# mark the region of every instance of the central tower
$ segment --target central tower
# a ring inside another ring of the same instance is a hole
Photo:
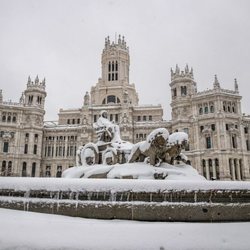
[[[124,38],[119,35],[118,41],[110,41],[109,37],[105,38],[105,45],[102,54],[101,65],[102,63],[102,78],[99,78],[98,83],[91,90],[91,104],[94,105],[120,104],[125,103],[133,105],[138,105],[138,96],[135,89],[135,85],[129,83],[129,72],[130,62],[129,49]]]
[[[117,43],[113,42],[111,43],[108,36],[105,40],[105,47],[102,54],[102,78],[106,84],[118,84],[122,85],[130,83],[129,82],[129,68],[130,64],[129,49],[126,44],[124,37],[119,36],[118,41]]]

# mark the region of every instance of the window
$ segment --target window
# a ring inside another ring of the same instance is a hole
[[[5,122],[6,122],[6,116],[4,114],[2,117],[2,121]]]
[[[25,144],[24,149],[24,154],[27,154],[28,152],[28,144]]]
[[[211,128],[213,132],[214,130],[215,132],[216,128],[215,124],[211,124]]]
[[[200,131],[201,133],[204,129],[204,126],[200,126]]]
[[[80,124],[80,119],[78,118],[77,120],[77,124]]]
[[[220,178],[219,165],[219,161],[216,157],[215,161],[216,175],[216,179],[219,180]]]
[[[176,97],[177,95],[177,89],[175,87],[173,90],[173,97]]]
[[[33,154],[37,154],[37,145],[35,143],[33,150]]]
[[[146,116],[143,116],[143,121],[146,121]]]
[[[57,166],[57,170],[56,177],[59,178],[61,177],[62,173],[62,166]]]
[[[248,127],[244,127],[244,133],[247,134],[248,134]]]
[[[137,119],[137,121],[141,121],[141,116],[138,116]]]
[[[12,161],[9,161],[8,164],[7,176],[11,176],[12,172]]]
[[[181,86],[181,96],[186,96],[187,94],[187,87],[185,86]]]
[[[203,108],[201,106],[199,109],[199,114],[202,115],[203,113]]]
[[[246,140],[246,145],[247,151],[250,151],[249,142],[249,140]]]
[[[229,124],[225,124],[227,132],[229,129]]]
[[[36,164],[34,161],[32,164],[32,168],[31,177],[35,177],[36,171]]]
[[[13,116],[12,121],[14,123],[16,123],[16,116]]]
[[[70,124],[70,119],[67,119],[67,124]]]
[[[45,176],[47,177],[51,177],[51,166],[46,166]]]
[[[119,118],[117,113],[116,115],[115,113],[115,120],[118,124],[119,119],[117,118]]]
[[[72,119],[72,124],[75,124],[75,119]]]
[[[2,171],[1,175],[5,175],[6,173],[6,161],[3,161],[2,164],[1,173]]]
[[[206,137],[206,148],[209,149],[211,148],[211,137],[209,136],[210,137]]]
[[[98,121],[97,120],[97,115],[94,115],[94,122]]]
[[[210,112],[213,113],[214,113],[214,106],[211,105],[210,108]]]
[[[152,115],[149,115],[149,121],[152,121]]]
[[[208,108],[209,107],[205,106],[204,111],[205,114],[208,114]]]
[[[233,148],[237,148],[237,142],[236,135],[232,135],[232,146]]]
[[[9,149],[9,142],[4,142],[3,147],[3,151],[4,153],[8,153]]]
[[[11,122],[11,117],[10,114],[7,118],[7,122]]]
[[[25,162],[23,162],[22,167],[22,177],[26,177],[27,175],[27,163]]]
[[[35,142],[38,142],[38,134],[35,134],[34,137]]]
[[[203,175],[206,179],[206,161],[204,158],[202,161],[202,165]]]
[[[110,121],[113,121],[113,114],[110,114]]]
[[[116,103],[116,97],[114,95],[111,95],[107,96],[107,103]]]

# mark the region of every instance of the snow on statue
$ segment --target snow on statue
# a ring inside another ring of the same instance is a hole
[[[121,139],[119,126],[113,122],[109,121],[107,111],[101,111],[100,116],[97,121],[93,126],[97,134],[98,139],[97,143],[88,143],[77,150],[76,164],[77,166],[64,171],[63,177],[70,178],[108,178],[159,179],[193,179],[204,179],[196,170],[189,165],[186,165],[187,157],[181,152],[188,142],[188,135],[183,132],[176,132],[169,135],[168,129],[160,128],[154,130],[148,135],[146,140],[138,143],[134,145]]]

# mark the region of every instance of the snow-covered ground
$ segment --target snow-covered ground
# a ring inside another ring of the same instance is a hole
[[[45,214],[4,209],[0,209],[0,249],[16,250],[55,249],[71,250],[82,249],[100,249],[105,250],[120,249],[124,250],[131,249],[142,250],[153,249],[159,250],[176,249],[200,249],[236,249],[238,250],[249,249],[250,243],[249,233],[250,229],[250,222],[234,223],[184,223],[150,222],[126,221],[114,220],[110,221],[76,218],[57,215]]]

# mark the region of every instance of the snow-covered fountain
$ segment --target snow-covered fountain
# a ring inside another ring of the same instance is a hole
[[[181,152],[188,142],[188,135],[183,132],[176,132],[170,135],[167,129],[163,128],[159,128],[154,130],[148,135],[147,139],[136,144],[135,145],[121,139],[119,126],[108,120],[106,111],[101,111],[100,117],[93,126],[97,134],[98,139],[96,143],[91,142],[79,148],[77,152],[76,166],[63,172],[63,177],[68,178],[103,178],[136,179],[150,179],[181,180],[185,179],[192,180],[205,180],[205,178],[199,175],[197,171],[191,166],[186,164],[188,158]]]
[[[178,132],[170,135],[165,128],[159,128],[151,132],[145,141],[134,144],[121,140],[119,126],[107,120],[107,112],[102,111],[100,117],[94,125],[98,138],[96,143],[90,142],[78,149],[76,161],[76,166],[65,170],[62,178],[34,178],[0,177],[0,207],[20,210],[67,215],[87,218],[108,219],[122,219],[156,221],[250,221],[250,182],[212,181],[207,181],[191,166],[187,164],[187,157],[181,152],[188,142],[188,137],[186,133]]]

